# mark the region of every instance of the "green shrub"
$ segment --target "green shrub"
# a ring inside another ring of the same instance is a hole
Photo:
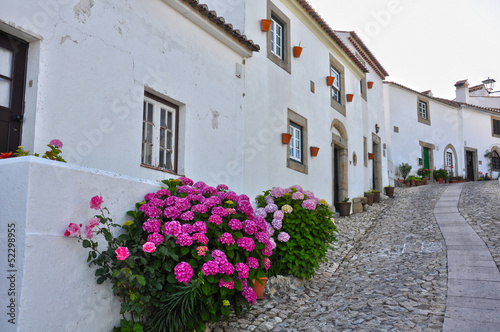
[[[402,163],[399,167],[399,169],[400,173],[404,180],[406,180],[406,178],[410,172],[412,168],[412,166],[410,164],[406,163]]]

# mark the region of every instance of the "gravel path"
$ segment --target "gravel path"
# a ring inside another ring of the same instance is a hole
[[[324,263],[312,280],[298,280],[292,277],[271,278],[266,286],[267,299],[258,301],[250,311],[239,317],[230,317],[228,321],[219,322],[209,330],[216,332],[237,331],[431,331],[440,331],[443,325],[447,290],[447,274],[446,251],[442,235],[433,215],[434,206],[447,185],[430,185],[411,188],[396,188],[395,198],[385,200],[368,208],[366,212],[346,217],[337,217],[336,222],[340,232],[336,250],[328,253],[329,263]]]

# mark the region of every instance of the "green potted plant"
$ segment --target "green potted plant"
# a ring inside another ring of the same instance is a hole
[[[401,163],[403,164],[399,165],[399,171],[404,180],[406,181],[406,179],[412,168],[412,166],[407,163]]]
[[[339,212],[340,216],[348,216],[350,215],[351,207],[351,202],[349,202],[349,197],[345,197],[343,201],[342,202],[338,202]]]
[[[371,192],[371,189],[370,191],[364,192],[364,197],[368,198],[367,199],[367,204],[370,206],[372,206],[373,203],[374,193]]]
[[[390,185],[389,185],[385,187],[385,192],[388,197],[393,198],[394,194],[394,190],[395,188]]]
[[[416,177],[412,175],[407,178],[407,182],[409,182],[411,186],[415,186],[416,182]]]
[[[374,194],[373,201],[375,203],[379,203],[380,201],[380,192],[381,191],[377,190],[371,189],[373,190],[369,190]]]

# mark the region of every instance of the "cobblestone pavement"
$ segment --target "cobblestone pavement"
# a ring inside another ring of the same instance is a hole
[[[395,198],[386,200],[369,208],[365,212],[347,217],[337,217],[336,222],[340,232],[336,250],[328,253],[329,262],[323,264],[312,280],[298,280],[292,277],[269,278],[266,288],[268,299],[260,300],[246,313],[239,317],[230,317],[228,321],[219,322],[210,330],[214,332],[241,331],[435,331],[440,331],[443,325],[447,290],[447,272],[446,251],[442,235],[433,215],[433,208],[448,185],[431,185],[411,188],[396,188]]]
[[[497,180],[491,181],[484,181],[465,183],[459,202],[459,212],[485,243],[490,251],[497,266],[500,270],[500,200],[500,186]]]

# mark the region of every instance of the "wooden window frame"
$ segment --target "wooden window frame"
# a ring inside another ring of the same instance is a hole
[[[334,58],[332,54],[330,54],[329,61],[330,70],[328,71],[331,73],[332,68],[336,70],[340,77],[338,84],[339,84],[340,96],[340,100],[333,99],[333,91],[334,87],[332,86],[330,90],[330,99],[331,107],[335,109],[345,117],[346,116],[345,95],[344,93],[345,89],[345,70],[343,65],[338,60]],[[334,83],[335,85],[335,80]]]
[[[428,125],[431,125],[430,114],[430,104],[428,99],[419,97],[418,99],[417,97],[417,114],[418,122]],[[425,117],[422,116],[421,108],[421,104],[425,104]]]

